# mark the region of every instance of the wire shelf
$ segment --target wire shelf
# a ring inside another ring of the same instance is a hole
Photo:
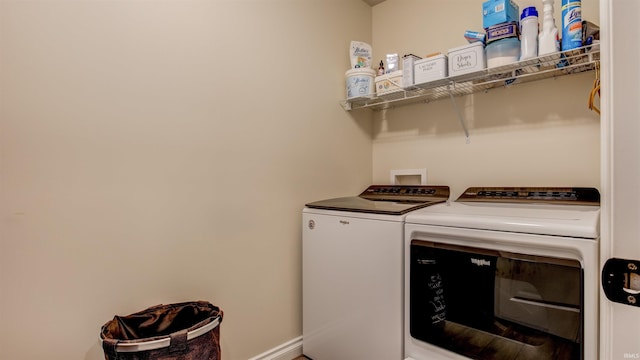
[[[490,90],[495,88],[512,86],[533,81],[581,73],[595,70],[600,59],[599,44],[593,45],[562,52],[555,53],[502,66],[486,69],[476,72],[459,76],[446,78],[422,84],[410,86],[404,89],[378,96],[352,98],[341,101],[341,104],[345,110],[351,110],[366,108],[376,111],[417,103],[424,103],[446,98],[456,97]]]

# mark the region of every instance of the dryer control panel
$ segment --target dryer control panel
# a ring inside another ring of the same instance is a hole
[[[551,187],[470,187],[455,201],[464,202],[508,202],[531,203],[547,203],[581,205],[590,205],[599,206],[600,202],[600,195],[597,189],[593,188],[573,188]]]

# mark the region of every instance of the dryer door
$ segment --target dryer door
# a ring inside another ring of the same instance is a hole
[[[412,240],[410,252],[409,327],[411,337],[473,359],[513,358],[537,360],[582,359],[583,274],[579,261],[513,253],[419,240]]]

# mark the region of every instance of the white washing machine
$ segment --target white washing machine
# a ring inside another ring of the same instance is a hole
[[[389,186],[373,185],[358,196],[330,199],[307,204],[303,211],[303,354],[314,360],[402,360],[403,356],[403,248],[404,219],[411,211],[448,200],[449,188],[445,186]]]
[[[456,359],[501,359],[534,360],[577,359],[594,360],[598,358],[598,286],[599,192],[591,188],[469,188],[457,200],[412,212],[405,220],[405,358],[419,360]]]

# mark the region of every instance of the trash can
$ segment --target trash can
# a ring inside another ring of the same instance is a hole
[[[106,360],[221,360],[220,339],[220,325],[223,314],[222,310],[206,301],[195,301],[154,306],[133,314],[125,316],[116,316],[101,327],[100,339]]]

